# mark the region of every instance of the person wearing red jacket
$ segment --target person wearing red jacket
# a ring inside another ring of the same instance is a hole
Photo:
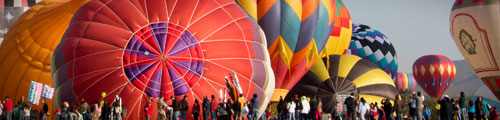
[[[6,120],[12,120],[13,106],[12,100],[8,97],[10,96],[6,96],[5,99],[6,99],[5,102],[5,106],[4,104],[5,108],[5,116]]]
[[[148,100],[146,103],[145,110],[146,116],[146,120],[150,120],[151,113],[152,109],[152,106],[150,102]]]
[[[217,116],[217,107],[218,105],[214,95],[212,95],[211,98],[212,98],[211,103],[210,109],[211,113],[211,120],[216,120]]]

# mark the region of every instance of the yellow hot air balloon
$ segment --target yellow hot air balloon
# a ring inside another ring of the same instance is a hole
[[[452,37],[456,43],[457,47],[464,57],[482,80],[497,97],[500,98],[500,65],[499,67],[500,59],[500,10],[500,1],[496,0],[457,0],[454,4],[450,15],[450,30]]]
[[[15,101],[19,100],[23,96],[28,96],[29,89],[31,81],[39,82],[47,85],[52,86],[52,80],[50,70],[50,65],[53,51],[58,44],[67,28],[73,15],[79,7],[87,2],[89,0],[44,0],[33,6],[17,19],[17,20],[11,27],[0,47],[0,96],[8,96]],[[53,100],[45,100],[49,106],[50,113],[54,113],[54,109]],[[33,109],[41,109],[41,105],[37,108]]]

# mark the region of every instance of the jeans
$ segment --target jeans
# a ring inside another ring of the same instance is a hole
[[[300,120],[300,110],[295,110],[295,118],[296,120]]]
[[[355,118],[355,111],[353,110],[348,110],[347,113],[348,117],[347,115],[347,120],[354,120]]]
[[[203,111],[203,120],[208,120],[209,118],[210,111]]]
[[[11,109],[9,112],[8,110],[5,114],[5,116],[6,120],[12,120],[12,115],[13,111]]]
[[[146,115],[146,120],[150,120],[150,115]]]
[[[287,120],[296,120],[295,117],[295,113],[289,112]]]
[[[172,120],[178,120],[180,112],[178,111],[174,111],[172,116]]]
[[[250,115],[249,116],[249,120],[257,120],[258,118],[258,109],[252,109]]]
[[[211,111],[211,120],[216,120],[217,116],[216,112],[215,111]]]
[[[188,111],[181,111],[180,114],[180,119],[182,120],[186,120],[187,112]]]
[[[194,120],[198,120],[199,116],[199,112],[193,112],[192,115],[193,113]]]
[[[401,120],[402,118],[402,110],[400,109],[401,110],[397,110],[396,114],[397,112],[397,115],[396,120]]]
[[[279,119],[280,120],[286,120],[287,116],[287,114],[283,112],[279,113],[279,117],[278,115]]]

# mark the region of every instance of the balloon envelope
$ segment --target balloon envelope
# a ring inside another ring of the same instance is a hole
[[[411,92],[415,90],[416,83],[415,78],[411,75],[403,72],[399,72],[397,75],[397,77],[395,83],[397,89],[401,92]]]
[[[454,4],[451,13],[450,19],[451,35],[461,53],[478,75],[493,93],[500,99],[500,70],[499,66],[500,54],[500,15],[500,5],[498,0],[484,0],[480,1],[472,0],[457,0]]]
[[[193,0],[141,0],[119,1],[95,0],[83,5],[74,17],[64,37],[54,53],[52,66],[54,82],[57,93],[55,97],[59,106],[63,100],[73,102],[82,99],[92,102],[101,100],[100,92],[106,92],[107,96],[103,100],[110,103],[116,95],[122,98],[123,105],[127,107],[127,119],[145,119],[144,107],[147,101],[151,101],[155,107],[159,96],[167,98],[171,96],[181,97],[187,95],[190,106],[196,98],[199,102],[204,96],[219,95],[219,89],[225,89],[224,76],[235,72],[238,78],[245,98],[251,99],[253,94],[257,94],[261,102],[259,108],[264,109],[272,93],[274,86],[274,79],[268,58],[265,39],[262,32],[254,21],[242,11],[240,7],[232,0],[203,1]],[[157,116],[153,115],[152,120]]]
[[[356,55],[373,62],[376,64],[388,74],[395,80],[396,78],[398,67],[397,59],[397,55],[393,45],[384,34],[377,30],[371,28],[367,25],[361,24],[353,24],[353,29],[352,38],[350,44],[349,49],[346,54],[351,54]]]
[[[275,89],[272,101],[277,101],[280,96],[284,96],[311,67],[318,58],[319,54],[325,47],[325,45],[329,39],[329,35],[332,31],[335,11],[336,6],[335,1],[327,0],[264,0],[260,1],[250,0],[236,0],[241,7],[255,20],[258,22],[260,26],[265,32],[268,45],[267,45],[271,59],[271,63],[276,79]]]
[[[419,58],[414,62],[413,67],[413,74],[417,82],[420,86],[429,96],[433,97],[440,98],[441,96],[451,84],[456,73],[456,69],[454,63],[450,59],[445,56],[439,55],[427,55]]]
[[[39,82],[52,87],[52,80],[50,70],[51,57],[53,52],[63,35],[70,22],[73,15],[79,7],[87,2],[87,0],[44,0],[35,5],[20,16],[11,27],[0,47],[0,96],[4,97],[9,96],[13,101],[17,101],[23,96],[27,98],[29,91],[31,81]],[[49,106],[49,112],[53,113],[55,110],[52,100],[44,100]],[[12,4],[16,5],[22,2],[16,0]],[[29,6],[34,1],[28,0]],[[12,2],[12,0],[6,0],[1,2]],[[41,109],[41,105],[39,108],[33,108],[36,109]]]
[[[366,99],[368,103],[380,102],[384,98],[389,98],[393,100],[398,93],[393,81],[383,70],[379,69],[377,65],[369,61],[353,55],[331,55],[329,58],[330,65],[326,66],[329,74],[328,78],[323,78],[314,73],[314,71],[309,71],[288,94],[287,97],[288,99],[296,94],[300,96],[316,96],[321,98],[323,102],[323,111],[329,113],[333,113],[335,106],[341,105],[344,103],[338,103],[336,98],[337,94],[353,93]]]

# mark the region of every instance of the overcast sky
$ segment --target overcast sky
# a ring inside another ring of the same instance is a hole
[[[451,37],[449,30],[449,17],[454,0],[343,0],[350,13],[353,23],[359,23],[369,25],[373,29],[377,29],[387,36],[394,45],[398,56],[399,68],[398,72],[412,72],[412,66],[414,61],[419,57],[424,55],[437,54],[446,56],[453,60],[459,60],[463,58]]]

